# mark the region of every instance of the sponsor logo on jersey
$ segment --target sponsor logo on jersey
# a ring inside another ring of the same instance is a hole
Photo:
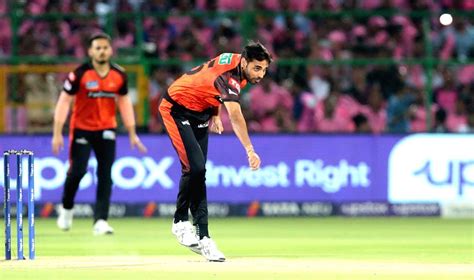
[[[105,92],[100,91],[98,92],[88,92],[88,97],[91,98],[115,98],[116,94],[115,93]]]
[[[240,84],[234,79],[233,78],[229,78],[229,84],[236,89],[237,89],[237,90],[240,94],[241,89]]]
[[[95,89],[97,89],[99,85],[98,81],[88,81],[90,82],[86,82],[86,89],[90,90]]]
[[[230,64],[232,60],[232,55],[234,54],[230,53],[224,53],[220,55],[218,62],[218,64],[223,65]]]

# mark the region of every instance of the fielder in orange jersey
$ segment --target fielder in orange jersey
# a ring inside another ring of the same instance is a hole
[[[53,152],[57,155],[64,145],[63,141],[62,130],[68,114],[71,102],[74,101],[70,125],[69,167],[63,192],[62,203],[56,225],[63,230],[68,230],[72,227],[74,200],[81,180],[86,173],[88,163],[91,150],[94,150],[97,160],[97,176],[98,180],[93,231],[94,235],[112,234],[114,230],[107,222],[112,188],[111,169],[115,158],[116,118],[116,104],[117,104],[125,126],[128,130],[131,147],[136,147],[142,152],[146,152],[146,147],[142,144],[135,131],[135,122],[132,103],[128,95],[127,78],[126,74],[120,66],[110,63],[110,59],[112,55],[111,38],[106,34],[101,33],[92,36],[89,40],[89,46],[88,51],[91,61],[80,66],[68,75],[56,106],[54,118],[54,127],[52,143]]]
[[[224,53],[205,63],[190,70],[175,81],[170,87],[161,102],[159,108],[165,128],[178,155],[182,166],[182,175],[180,181],[172,232],[181,244],[202,255],[210,261],[225,261],[225,255],[218,250],[216,245],[210,237],[208,227],[208,218],[207,199],[205,179],[208,142],[208,125],[213,133],[222,133],[223,127],[219,115],[219,111],[222,104],[228,110],[233,129],[247,153],[249,165],[253,171],[260,167],[260,159],[254,149],[248,134],[245,120],[242,113],[239,101],[241,90],[247,83],[256,84],[264,77],[273,58],[262,44],[252,42],[245,46],[241,54],[233,53]],[[189,223],[188,210],[190,210],[193,217],[193,224]]]

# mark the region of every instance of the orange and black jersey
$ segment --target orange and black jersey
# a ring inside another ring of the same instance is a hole
[[[75,96],[74,104],[70,123],[70,127],[80,129],[93,131],[116,128],[117,124],[116,119],[116,95],[126,95],[128,91],[127,84],[127,77],[123,69],[119,65],[111,64],[110,70],[105,77],[102,77],[96,72],[91,63],[85,63],[69,74],[63,86],[63,90],[67,93]]]
[[[233,53],[223,53],[208,62],[194,68],[184,74],[169,86],[168,92],[169,96],[176,102],[181,105],[190,110],[200,112],[204,111],[208,109],[217,107],[225,101],[239,101],[241,89],[245,86],[247,82],[244,78],[240,68],[240,61],[241,55]]]

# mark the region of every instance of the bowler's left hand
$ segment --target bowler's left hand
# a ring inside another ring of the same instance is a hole
[[[211,132],[215,133],[220,134],[224,131],[222,122],[219,116],[213,116],[211,120],[211,124],[210,128]]]

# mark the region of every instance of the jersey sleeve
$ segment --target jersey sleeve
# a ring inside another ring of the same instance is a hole
[[[69,73],[63,85],[63,90],[70,95],[75,95],[79,90],[80,86],[80,82],[84,72],[83,67],[80,67],[75,70],[74,71]]]
[[[119,88],[118,93],[120,95],[126,95],[128,92],[128,81],[127,74],[123,73],[121,73],[122,79],[123,81],[121,87]]]
[[[214,83],[215,88],[219,91],[221,99],[224,102],[232,101],[235,102],[239,102],[240,98],[240,86],[238,82],[233,78],[231,77],[230,73],[226,72],[218,76]]]

